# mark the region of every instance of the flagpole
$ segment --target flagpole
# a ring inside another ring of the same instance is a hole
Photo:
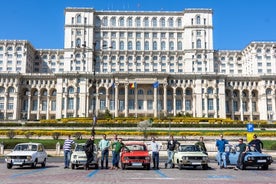
[[[138,84],[134,83],[135,93],[135,116],[137,119],[137,85]]]

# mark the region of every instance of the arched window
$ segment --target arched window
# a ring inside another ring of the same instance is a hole
[[[162,41],[161,44],[161,50],[166,50],[166,45],[165,41]]]
[[[124,41],[120,41],[120,50],[124,50]]]
[[[34,91],[33,92],[33,96],[38,96],[38,91],[36,90]]]
[[[176,91],[176,95],[182,95],[182,90],[181,89],[177,89]]]
[[[182,27],[182,22],[181,18],[178,18],[177,21],[177,25],[178,27]]]
[[[196,44],[196,48],[199,48],[197,49],[201,48],[201,40],[199,39],[197,39]]]
[[[104,26],[108,26],[108,22],[107,17],[105,17],[102,19],[103,23],[102,21],[103,25]]]
[[[111,26],[116,26],[116,21],[115,17],[112,17],[110,21],[111,21]]]
[[[136,19],[136,27],[141,27],[141,19],[142,18],[138,17]]]
[[[16,48],[16,51],[22,51],[22,47],[20,46]]]
[[[129,89],[129,95],[134,95],[134,89]]]
[[[8,89],[8,93],[11,94],[15,92],[15,89],[13,87],[9,87]]]
[[[146,16],[146,18],[144,18],[144,27],[149,27],[149,20]]]
[[[136,50],[141,50],[141,43],[142,42],[138,41],[136,43]]]
[[[169,23],[169,27],[173,27],[174,25],[173,18],[169,18],[168,23]]]
[[[144,50],[149,50],[149,42],[147,41],[145,41],[144,46]]]
[[[154,17],[152,20],[152,25],[153,27],[157,27],[157,19]]]
[[[108,47],[108,43],[105,39],[103,42],[103,48],[101,49],[106,50]]]
[[[133,49],[132,45],[132,41],[128,41],[128,50],[132,50]]]
[[[182,50],[182,42],[180,41],[178,41],[177,46],[177,50]]]
[[[272,94],[272,90],[270,88],[266,90],[266,95],[271,95]]]
[[[127,19],[127,26],[132,27],[133,25],[133,21],[131,17]]]
[[[191,89],[186,89],[186,95],[192,95],[192,93]]]
[[[147,91],[147,95],[153,95],[153,91],[151,89]]]
[[[119,24],[122,28],[124,25],[124,18],[122,18],[124,17],[120,18],[119,23]]]
[[[5,92],[5,88],[4,87],[0,87],[0,94],[3,94]]]
[[[155,40],[153,43],[153,50],[157,50],[157,42]]]
[[[68,87],[68,94],[74,94],[74,88],[72,87]]]
[[[48,92],[47,94],[47,90],[43,90],[42,95],[43,96],[47,96]]]
[[[99,90],[99,93],[105,95],[106,94],[106,90],[102,88]]]
[[[171,41],[169,43],[169,50],[174,50],[174,43],[175,42]]]
[[[144,93],[142,89],[139,89],[137,93],[139,94],[137,95],[143,95]]]
[[[200,19],[201,19],[200,16],[197,16],[196,19],[196,24],[201,24]]]
[[[208,88],[207,91],[208,94],[213,94],[213,88]]]
[[[160,21],[160,27],[165,27],[165,18],[161,18]]]
[[[81,17],[82,19],[81,15],[77,15],[77,23],[81,23]]]
[[[56,90],[53,90],[52,92],[52,96],[56,96],[57,94]]]
[[[81,45],[81,40],[82,39],[78,38],[76,40],[76,47],[80,47]]]

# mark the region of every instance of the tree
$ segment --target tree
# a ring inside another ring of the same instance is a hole
[[[152,127],[153,119],[150,118],[149,120],[145,120],[138,123],[137,126],[140,132],[141,131],[142,131],[145,139],[146,137],[147,139],[148,134],[147,136],[147,131],[149,127]]]

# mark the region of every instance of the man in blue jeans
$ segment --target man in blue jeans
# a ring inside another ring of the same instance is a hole
[[[223,140],[223,136],[221,133],[220,137],[221,138],[216,141],[216,145],[218,152],[219,157],[218,160],[221,170],[223,167],[226,167],[226,165],[223,161],[223,158],[222,158],[224,154],[225,150],[225,145],[228,144],[228,141],[224,139]]]
[[[171,134],[167,143],[167,149],[168,159],[166,163],[165,164],[165,168],[167,168],[168,164],[170,164],[170,168],[172,168],[172,161],[174,153],[175,148],[176,150],[176,145],[178,145],[179,147],[180,143],[176,140],[175,141],[173,137]]]
[[[64,154],[64,165],[65,163],[64,169],[70,168],[69,167],[71,157],[71,153],[72,145],[76,143],[72,140],[70,135],[68,135],[68,137],[64,142],[63,146]]]
[[[103,138],[99,143],[99,147],[101,151],[101,169],[103,169],[104,167],[104,160],[105,162],[105,167],[107,170],[108,168],[108,162],[109,150],[110,144],[109,140],[106,139],[106,134],[103,134]]]
[[[159,170],[159,151],[161,147],[159,143],[156,142],[156,138],[154,137],[152,137],[152,142],[150,143],[152,152],[152,154],[153,168],[151,169],[155,169]]]

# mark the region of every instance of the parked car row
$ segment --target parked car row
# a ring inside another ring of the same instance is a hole
[[[5,156],[5,160],[7,164],[7,168],[10,169],[14,166],[18,166],[22,167],[26,165],[36,168],[38,163],[42,167],[46,167],[47,155],[44,146],[40,143],[20,143],[15,146],[11,153],[10,153]],[[208,155],[201,150],[200,150],[198,146],[189,144],[191,145],[182,145],[178,146],[174,153],[172,167],[178,166],[180,170],[187,166],[197,168],[195,167],[200,167],[205,170],[209,168],[208,166],[209,160]],[[149,151],[145,143],[141,142],[127,142],[121,153],[120,158],[121,164],[121,168],[124,169],[131,167],[141,167],[148,170],[150,169],[151,160],[151,156]],[[266,154],[260,153],[254,149],[255,148],[250,146],[243,159],[242,165],[242,169],[246,169],[246,167],[251,166],[260,168],[267,170],[269,166],[273,161],[271,156]],[[71,169],[75,169],[84,166],[86,162],[86,155],[84,150],[85,146],[84,142],[76,145],[71,156]],[[224,167],[231,165],[236,165],[239,155],[239,150],[235,146],[231,145],[226,145],[226,150],[223,154],[222,158],[227,165]],[[96,145],[94,145],[94,160],[90,163],[89,167],[93,167],[98,170],[99,165],[98,163],[100,155],[98,149]],[[216,159],[220,158],[217,154]]]

